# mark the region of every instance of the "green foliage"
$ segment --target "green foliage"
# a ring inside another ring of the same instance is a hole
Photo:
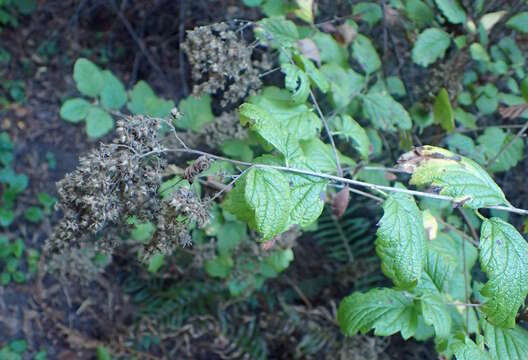
[[[449,98],[448,91],[443,87],[438,94],[435,99],[433,111],[434,115],[434,121],[439,124],[442,128],[448,132],[452,132],[455,128],[454,119],[454,115]]]
[[[449,34],[442,30],[437,28],[430,28],[423,31],[418,37],[412,51],[412,58],[414,62],[425,67],[426,67],[438,60],[438,59],[443,58],[447,49],[450,45],[451,40]]]
[[[5,286],[9,284],[12,281],[16,283],[24,283],[36,273],[39,259],[39,254],[36,250],[30,249],[26,249],[23,241],[19,238],[13,241],[10,241],[7,236],[0,235],[0,285]]]

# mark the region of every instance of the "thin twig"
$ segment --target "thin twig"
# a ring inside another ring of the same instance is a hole
[[[475,229],[471,223],[469,219],[463,210],[464,209],[458,208],[459,213],[460,213],[464,220],[466,224],[470,230],[472,236],[478,247],[479,242],[479,238],[477,234]]]
[[[202,151],[193,149],[181,149],[167,149],[153,150],[140,156],[144,157],[156,154],[173,152],[178,153],[185,153],[199,155],[204,155],[213,159],[229,162],[236,165],[268,169],[272,169],[322,178],[330,180],[335,182],[348,184],[375,190],[384,190],[388,192],[396,192],[423,197],[434,198],[434,199],[448,201],[455,204],[459,204],[456,198],[448,196],[401,188],[379,185],[341,177],[329,174],[322,173],[301,169],[275,165],[253,163],[227,158]],[[516,208],[512,206],[492,205],[483,208],[500,210],[523,215],[528,215],[528,210]]]

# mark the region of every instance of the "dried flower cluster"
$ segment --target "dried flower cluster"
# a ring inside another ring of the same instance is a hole
[[[188,224],[195,223],[202,227],[207,221],[209,214],[201,200],[189,189],[180,189],[164,200],[157,194],[168,162],[161,156],[163,148],[163,138],[160,134],[161,120],[138,116],[119,120],[117,128],[117,138],[109,145],[102,144],[81,159],[77,169],[58,182],[59,201],[57,206],[63,211],[63,217],[46,244],[46,250],[55,253],[63,253],[67,249],[93,246],[95,250],[110,253],[121,243],[119,234],[127,232],[116,233],[114,229],[124,226],[125,220],[130,216],[157,224],[157,229],[150,243],[145,244],[144,254],[151,254],[153,249],[165,252],[171,252],[177,244],[188,244],[190,237],[188,233]]]
[[[187,38],[182,47],[186,52],[192,67],[192,77],[196,84],[193,89],[193,93],[197,95],[203,92],[214,94],[223,90],[221,105],[225,106],[231,103],[235,103],[246,96],[250,92],[260,88],[262,84],[259,75],[259,70],[252,60],[252,48],[225,23],[217,23],[209,26],[199,27],[187,32]]]
[[[240,124],[239,117],[236,111],[231,112],[225,112],[215,118],[215,121],[208,124],[199,132],[203,135],[205,144],[212,148],[216,148],[222,145],[226,140],[235,139],[244,139],[248,137],[248,131]]]

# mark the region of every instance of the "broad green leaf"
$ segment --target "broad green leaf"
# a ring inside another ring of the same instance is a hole
[[[320,172],[327,173],[336,173],[337,169],[334,152],[331,146],[323,142],[320,139],[316,138],[311,140],[301,142],[301,148],[305,158],[309,161],[310,166]],[[356,164],[353,160],[343,155],[337,150],[338,156],[340,163],[351,166],[355,166]]]
[[[528,12],[525,11],[517,14],[512,17],[506,22],[506,26],[507,26],[515,30],[523,33],[527,33],[528,31]]]
[[[373,289],[365,293],[356,292],[351,295],[344,298],[341,303],[338,310],[337,318],[340,328],[346,336],[353,336],[360,332],[364,334],[373,329],[376,336],[389,336],[401,331],[402,338],[407,339],[414,335],[416,331],[418,323],[418,314],[413,301],[412,297],[403,292],[391,289],[385,288],[383,289]]]
[[[484,340],[489,350],[490,355],[493,360],[500,360],[504,359],[513,360],[521,360],[528,359],[528,331],[518,326],[511,329],[506,329],[494,326],[486,321],[482,320],[482,325],[484,333]]]
[[[448,21],[454,24],[459,24],[464,23],[466,19],[466,15],[464,10],[457,0],[435,0],[436,4]]]
[[[287,175],[290,185],[291,198],[290,203],[290,217],[289,224],[297,224],[302,227],[307,226],[315,222],[320,215],[324,206],[324,202],[321,194],[325,193],[326,187],[328,182],[323,179],[300,174],[289,173]]]
[[[415,63],[425,67],[433,63],[437,60],[444,57],[446,51],[450,44],[451,40],[450,35],[441,29],[435,28],[428,28],[419,35],[412,49],[412,58]]]
[[[89,111],[92,106],[89,102],[81,98],[73,98],[75,99],[70,99],[64,102],[60,110],[60,116],[65,120],[73,123],[77,123],[83,120],[87,117]]]
[[[130,93],[130,102],[128,102],[127,107],[133,114],[140,114],[145,115],[147,114],[146,103],[146,99],[156,97],[155,93],[149,85],[145,81],[141,80],[137,82]]]
[[[248,171],[246,176],[245,199],[255,214],[255,220],[256,230],[261,234],[264,241],[269,240],[284,231],[288,223],[291,197],[289,185],[287,178],[280,172],[272,169],[253,168]]]
[[[246,238],[247,234],[246,226],[243,222],[233,221],[232,222],[228,222],[222,225],[217,236],[217,246],[220,254],[226,254],[236,247],[240,242]]]
[[[207,274],[213,277],[226,278],[230,274],[232,267],[233,269],[234,264],[233,260],[230,255],[224,254],[226,255],[220,255],[212,259],[205,261],[205,270]]]
[[[433,326],[437,337],[442,338],[446,338],[450,335],[451,329],[451,317],[442,296],[438,294],[426,294],[421,298],[422,314],[426,324]]]
[[[281,65],[282,72],[285,73],[285,87],[292,92],[292,100],[296,103],[304,103],[307,99],[310,93],[310,85],[308,77],[299,67],[293,64],[287,63]]]
[[[214,120],[214,116],[211,107],[211,98],[209,94],[205,94],[197,98],[192,95],[184,99],[182,99],[178,105],[179,110],[183,113],[183,117],[176,122],[175,121],[175,126],[184,129],[189,129],[198,132],[206,124]]]
[[[482,309],[489,322],[497,326],[511,328],[515,326],[515,319],[518,309],[523,303],[528,293],[528,245],[526,241],[513,226],[498,218],[492,218],[483,222],[481,230],[480,247],[480,261],[481,267],[488,277],[488,281],[480,292],[488,298]]]
[[[362,96],[364,114],[371,122],[374,127],[386,131],[395,131],[397,127],[406,130],[410,130],[412,126],[411,118],[403,106],[395,100],[390,95],[383,93],[375,93]]]
[[[271,18],[266,18],[259,21],[255,32],[258,37],[267,42],[270,42],[273,47],[278,48],[287,48],[294,47],[296,41],[300,39],[300,37],[296,26],[293,22],[282,17],[273,17]]]
[[[506,171],[515,166],[523,158],[524,142],[521,138],[517,138],[512,134],[508,133],[497,127],[488,127],[482,135],[477,138],[477,140],[481,145],[480,150],[487,162],[496,157],[500,153],[499,157],[492,163],[488,166],[490,172],[501,172]]]
[[[420,29],[430,24],[434,19],[434,13],[432,9],[425,3],[421,0],[406,0],[405,3],[405,13],[409,19],[415,23]]]
[[[352,10],[355,17],[360,17],[361,19],[369,24],[369,26],[373,26],[382,19],[382,10],[380,5],[373,2],[361,2],[354,5]]]
[[[461,201],[466,206],[475,209],[486,206],[508,204],[502,191],[489,175],[474,161],[441,148],[425,145],[401,156],[399,160],[399,167],[412,175],[410,184],[419,186],[430,185],[440,194],[452,197],[457,201]]]
[[[363,159],[367,159],[369,155],[370,147],[370,142],[366,132],[353,118],[348,115],[344,115],[340,116],[337,116],[332,119],[329,124],[332,129],[332,132],[334,136],[336,135],[341,138],[351,141],[353,146],[360,154]]]
[[[101,102],[103,107],[113,109],[119,109],[126,103],[127,99],[127,94],[123,84],[112,72],[106,70],[102,72],[103,78],[103,85],[102,90],[100,94]]]
[[[114,122],[112,118],[107,112],[100,108],[96,107],[91,107],[86,118],[86,131],[89,137],[94,138],[98,138],[106,134],[111,131],[114,125]]]
[[[73,77],[76,83],[78,90],[83,94],[87,96],[94,97],[98,96],[101,92],[103,88],[104,82],[103,75],[99,67],[89,60],[84,58],[78,58],[74,65],[74,72]]]
[[[395,193],[388,197],[383,206],[384,214],[379,223],[379,228],[377,232],[377,238],[375,242],[376,247],[376,251],[382,262],[381,266],[384,274],[391,278],[396,286],[403,289],[410,289],[417,285],[421,277],[426,251],[425,247],[427,238],[422,219],[422,214],[412,197],[401,193]]]
[[[454,354],[457,360],[491,360],[489,354],[476,344],[467,336],[464,340],[456,339],[449,345]]]
[[[315,42],[320,53],[320,58],[322,63],[334,63],[340,66],[345,67],[347,66],[347,55],[348,57],[347,49],[341,45],[329,34],[321,32],[317,32],[316,34],[312,36],[313,41]]]
[[[294,60],[296,61],[298,66],[304,71],[310,80],[316,87],[320,89],[322,93],[326,93],[329,89],[330,84],[325,76],[321,72],[314,64],[314,63],[303,55],[298,54],[294,56]]]
[[[445,130],[448,132],[452,132],[455,128],[454,119],[454,115],[447,90],[444,88],[442,88],[436,97],[434,103],[433,111],[434,117],[434,121],[438,124]]]
[[[263,259],[260,265],[260,271],[264,276],[269,277],[276,277],[280,273],[287,269],[294,258],[294,252],[290,249],[280,250],[274,251]]]
[[[359,33],[352,44],[352,55],[355,60],[359,63],[365,72],[365,73],[370,74],[378,70],[381,66],[381,61],[377,52],[372,43],[370,39],[365,36]]]
[[[322,66],[320,69],[330,83],[330,88],[331,98],[335,106],[339,110],[345,108],[355,96],[359,95],[365,86],[365,78],[351,69],[346,69],[334,63],[330,63]]]

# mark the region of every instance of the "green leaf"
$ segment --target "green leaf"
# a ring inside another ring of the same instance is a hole
[[[343,115],[332,118],[329,124],[332,129],[333,135],[351,141],[353,146],[360,154],[363,159],[368,159],[370,148],[370,142],[368,136],[366,132],[353,118],[348,115]]]
[[[326,187],[328,182],[325,180],[311,176],[289,173],[287,176],[289,180],[291,193],[289,221],[290,224],[296,224],[302,227],[307,226],[315,222],[320,215],[324,206],[324,202],[321,195],[325,193]]]
[[[205,260],[205,270],[207,274],[213,277],[222,278],[226,278],[230,273],[234,265],[233,258],[232,260],[231,256],[226,254],[227,255],[220,255],[211,260]]]
[[[146,243],[150,240],[156,229],[155,225],[151,221],[141,222],[137,220],[129,223],[135,225],[131,232],[132,239],[142,243]]]
[[[441,148],[425,145],[401,156],[399,161],[401,169],[412,174],[410,184],[419,186],[430,185],[442,195],[453,197],[457,201],[461,201],[465,206],[475,209],[486,206],[506,204],[507,202],[503,192],[487,173],[474,161]]]
[[[337,318],[340,328],[346,336],[353,336],[360,332],[364,334],[373,329],[376,336],[389,336],[401,331],[402,338],[407,339],[414,335],[416,331],[418,323],[418,315],[412,298],[404,292],[386,288],[383,289],[373,289],[366,293],[362,293],[358,292],[344,298],[341,303],[338,310]]]
[[[353,15],[356,17],[360,17],[361,19],[369,24],[369,26],[373,26],[382,19],[382,11],[381,6],[377,4],[372,2],[361,2],[353,5]]]
[[[448,132],[452,132],[455,128],[454,119],[454,115],[447,90],[443,87],[438,94],[435,99],[433,110],[434,117],[434,121],[438,124],[440,124],[442,128]]]
[[[254,154],[249,145],[247,141],[236,139],[232,139],[230,140],[226,140],[220,147],[222,153],[232,158],[241,160],[242,161],[250,162],[253,158]]]
[[[102,72],[103,78],[103,85],[102,90],[100,96],[103,107],[111,109],[119,109],[126,103],[127,99],[127,94],[124,86],[120,80],[111,72],[107,70]]]
[[[145,104],[146,110],[146,115],[157,118],[165,118],[169,116],[171,111],[175,106],[174,102],[171,100],[167,100],[157,97],[146,98]]]
[[[426,26],[431,24],[434,19],[434,12],[427,4],[420,0],[407,0],[405,3],[405,13],[409,19],[415,23],[420,29]]]
[[[0,226],[5,227],[7,227],[13,222],[14,218],[14,212],[11,210],[0,207]]]
[[[96,352],[97,360],[112,360],[111,354],[110,353],[108,349],[107,349],[103,346],[98,346],[96,350]]]
[[[370,39],[363,35],[358,34],[355,39],[352,45],[352,55],[355,60],[361,65],[366,74],[370,74],[378,70],[381,66],[381,61],[377,52],[372,43]]]
[[[22,339],[18,339],[20,340],[14,340],[9,343],[9,347],[11,350],[12,351],[18,354],[23,354],[27,349],[27,341]]]
[[[250,227],[254,228],[256,227],[255,220],[255,216],[253,211],[250,207],[245,198],[246,179],[246,175],[243,175],[239,178],[238,178],[233,189],[229,191],[225,199],[222,204],[222,208],[234,215],[240,220],[247,223]]]
[[[433,63],[437,60],[444,57],[445,53],[449,46],[451,41],[450,35],[441,29],[435,28],[428,28],[419,35],[412,49],[412,58],[415,63],[425,67]]]
[[[161,267],[164,263],[165,257],[163,253],[157,253],[153,255],[152,255],[149,260],[148,262],[148,266],[147,270],[151,273],[156,273]]]
[[[269,41],[274,48],[290,48],[295,46],[296,41],[300,39],[300,37],[296,26],[293,22],[282,17],[273,17],[271,18],[265,18],[259,21],[255,32],[258,37],[266,42]]]
[[[245,199],[255,214],[255,220],[256,230],[261,234],[264,241],[269,240],[284,231],[288,223],[291,198],[289,184],[287,178],[279,171],[272,169],[253,168],[248,171],[246,178]]]
[[[127,107],[133,114],[140,114],[145,115],[147,114],[146,105],[146,99],[156,97],[155,93],[149,85],[145,81],[141,80],[135,85],[130,93],[130,102],[128,102]]]
[[[397,126],[398,128],[406,130],[410,130],[412,126],[411,118],[403,106],[395,100],[390,95],[383,93],[374,93],[362,96],[363,108],[365,114],[375,128],[387,131],[395,131]]]
[[[421,298],[422,312],[425,323],[434,327],[436,336],[440,338],[447,338],[451,332],[451,316],[445,304],[442,296],[438,294],[426,294]]]
[[[176,126],[183,129],[190,129],[197,132],[206,124],[212,122],[214,118],[211,107],[211,98],[208,93],[197,98],[192,95],[186,98],[181,100],[178,106],[180,111],[183,113],[183,117],[175,123]]]
[[[481,267],[488,277],[488,281],[480,292],[488,298],[482,309],[489,322],[497,326],[511,328],[515,326],[515,319],[518,309],[523,303],[528,293],[528,245],[522,235],[511,225],[499,218],[492,218],[483,222],[481,230],[480,247],[480,261]]]
[[[482,325],[484,333],[484,341],[488,348],[492,359],[497,360],[507,359],[510,360],[519,360],[528,359],[528,331],[518,326],[511,329],[506,329],[494,326],[486,321],[482,321]]]
[[[280,273],[287,269],[294,258],[294,252],[290,249],[286,249],[273,252],[262,260],[261,267],[261,272],[263,272],[266,277],[276,277]],[[265,268],[262,267],[264,264]]]
[[[89,60],[84,58],[80,58],[75,61],[74,67],[74,72],[73,77],[76,83],[78,90],[83,94],[90,97],[95,97],[99,95],[102,91],[104,82],[103,75],[99,67]]]
[[[49,214],[53,210],[53,206],[54,206],[57,200],[56,198],[46,193],[41,192],[39,193],[38,193],[37,197],[40,203],[44,208],[45,213]]]
[[[523,33],[527,33],[528,31],[528,12],[525,11],[517,14],[512,17],[506,22],[506,26],[507,26],[515,30]]]
[[[308,159],[310,166],[320,172],[327,173],[336,173],[337,167],[334,151],[330,145],[323,142],[320,139],[316,138],[309,141],[305,141],[301,142],[301,148],[305,159]],[[357,165],[353,160],[343,155],[337,150],[338,156],[340,163],[352,166]]]
[[[521,83],[521,90],[522,96],[527,103],[528,101],[528,77],[526,78],[524,78]]]
[[[229,253],[233,249],[243,240],[247,237],[246,225],[241,222],[235,221],[226,223],[222,226],[217,235],[217,246],[219,251],[221,255]]]
[[[399,77],[395,76],[390,76],[386,78],[387,91],[392,95],[396,97],[402,97],[406,95],[406,91],[405,86],[401,79]]]
[[[112,130],[114,125],[113,119],[107,112],[100,108],[96,107],[91,107],[86,118],[86,131],[89,137],[96,139],[106,134]]]
[[[24,214],[24,218],[28,221],[34,223],[39,223],[42,219],[43,215],[42,211],[39,207],[33,206],[27,209]]]
[[[64,102],[60,110],[60,117],[69,122],[76,123],[80,122],[87,117],[89,111],[92,106],[89,102],[81,98],[73,98],[75,99],[70,99]]]
[[[310,38],[314,41],[320,53],[320,58],[322,63],[334,63],[340,66],[345,67],[347,66],[347,58],[348,56],[347,49],[341,45],[329,34],[321,32],[318,32]]]
[[[424,270],[422,274],[422,280],[419,285],[421,291],[431,291],[434,293],[438,293],[447,292],[447,288],[450,284],[449,281],[454,272],[457,267],[457,257],[458,253],[453,254],[450,250],[450,244],[454,240],[444,234],[440,233],[435,240],[426,242],[426,255],[424,263]]]
[[[454,109],[454,119],[465,127],[469,129],[476,129],[477,125],[476,124],[476,116],[471,113],[465,111],[460,107],[458,107]]]
[[[38,0],[18,0],[13,2],[13,4],[17,7],[20,12],[21,13],[25,15],[29,15],[34,12],[37,8],[38,4]]]
[[[498,127],[487,127],[484,133],[476,139],[481,145],[480,149],[481,153],[487,161],[493,159],[500,153],[499,157],[492,163],[488,167],[489,171],[494,172],[501,172],[506,171],[515,166],[523,158],[524,142],[521,138],[514,137],[514,135],[506,132]]]
[[[450,344],[451,349],[456,357],[457,360],[491,360],[490,356],[480,347],[472,341],[468,336],[464,340],[456,339]]]
[[[435,0],[436,4],[450,23],[456,24],[460,24],[466,22],[466,15],[464,10],[457,0]]]
[[[286,63],[281,65],[282,72],[285,73],[285,87],[292,92],[292,100],[296,103],[304,103],[307,99],[310,93],[310,85],[308,77],[299,67],[293,64]]]
[[[345,69],[339,65],[334,63],[322,65],[320,70],[328,80],[330,84],[330,90],[332,101],[337,109],[342,109],[346,107],[355,96],[359,95],[365,86],[365,80],[363,76],[355,72],[351,68]]]
[[[426,234],[423,223],[422,214],[412,197],[401,193],[395,193],[387,198],[383,206],[384,214],[379,223],[379,228],[377,232],[377,238],[375,242],[376,247],[376,251],[381,260],[382,271],[390,278],[391,278],[396,286],[403,289],[410,289],[417,285],[421,277],[426,251],[425,247],[426,243]]]
[[[314,63],[303,55],[298,54],[294,56],[294,60],[296,61],[298,66],[304,71],[310,80],[316,87],[320,89],[322,93],[326,93],[329,89],[329,83],[327,79],[314,64]]]
[[[486,50],[481,44],[477,43],[473,43],[470,47],[470,52],[472,59],[476,61],[489,62],[490,58]]]

